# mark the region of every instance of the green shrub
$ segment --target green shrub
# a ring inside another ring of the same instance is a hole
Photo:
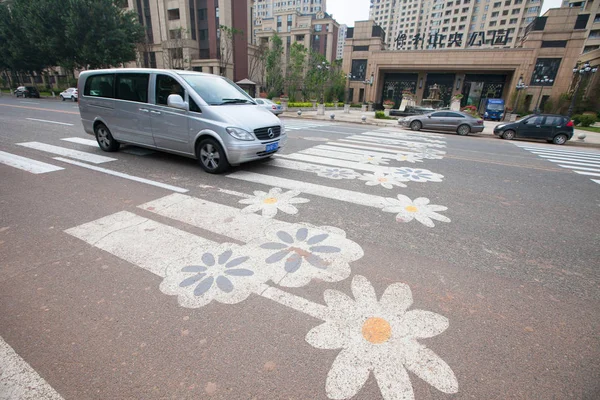
[[[574,115],[571,118],[573,121],[575,125],[579,125],[581,122],[582,115],[578,114]]]
[[[581,115],[580,118],[580,125],[583,127],[588,127],[597,122],[597,118],[593,115]]]
[[[385,119],[390,120],[395,118],[390,117],[385,115],[384,111],[376,111],[375,114],[375,118],[378,119]]]

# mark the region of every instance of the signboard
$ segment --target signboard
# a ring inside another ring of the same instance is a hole
[[[476,47],[488,44],[493,46],[495,45],[506,46],[511,41],[508,30],[503,29],[498,30],[478,31],[472,32],[467,35],[460,32],[448,34],[429,33],[428,37],[419,33],[409,36],[401,32],[396,39],[396,48],[400,49],[409,44],[414,49],[460,48],[463,46],[464,41],[467,47]]]

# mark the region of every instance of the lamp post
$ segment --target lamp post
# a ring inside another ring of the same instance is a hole
[[[567,113],[567,118],[571,118],[580,86],[580,84],[584,77],[591,75],[597,72],[598,67],[591,67],[588,61],[580,67],[577,63],[573,69],[573,74],[579,74],[579,79],[576,85]]]
[[[327,79],[326,79],[330,69],[330,67],[327,62],[323,61],[321,64],[317,65],[317,69],[319,70],[320,96],[321,103],[324,104],[324,96],[325,82],[329,80]]]
[[[521,75],[518,82],[516,86],[517,94],[516,101],[514,105],[513,106],[513,111],[517,114],[518,114],[519,100],[521,91],[528,88],[528,86],[524,84],[522,75]]]
[[[539,78],[535,79],[535,82],[541,86],[540,89],[540,93],[538,97],[534,111],[535,114],[540,114],[540,110],[539,108],[543,90],[544,85],[548,83],[553,83],[554,79],[549,79],[548,76],[543,76],[543,78]]]
[[[367,88],[370,84],[371,87],[373,85],[374,77],[373,73],[371,73],[371,75],[369,79],[364,79],[366,80],[362,82],[365,86],[365,97],[364,101],[368,103],[367,98],[371,98],[368,96],[367,95]],[[370,92],[369,94],[371,94]]]
[[[357,78],[356,77],[350,73],[346,75],[347,82],[346,87],[346,104],[350,104],[352,101],[351,97],[350,99],[349,91],[350,81]]]

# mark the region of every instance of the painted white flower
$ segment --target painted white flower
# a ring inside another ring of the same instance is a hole
[[[275,225],[269,228],[264,237],[257,239],[250,244],[253,249],[253,257],[263,264],[273,282],[283,287],[300,287],[306,285],[313,279],[318,279],[328,282],[336,282],[347,278],[351,272],[350,263],[362,257],[364,253],[361,247],[353,241],[346,238],[345,232],[341,229],[330,227],[316,227],[307,224],[281,225],[280,227]]]
[[[318,176],[336,180],[347,179],[356,179],[360,174],[353,170],[348,168],[321,167],[320,169],[316,170]]]
[[[253,213],[262,209],[262,215],[268,218],[272,218],[277,214],[278,210],[288,214],[298,214],[298,209],[292,204],[300,204],[309,202],[309,199],[297,197],[301,192],[293,190],[283,193],[281,188],[272,188],[268,193],[261,191],[255,191],[253,197],[245,199],[239,201],[240,204],[250,204],[240,211],[244,213]]]
[[[387,164],[390,163],[381,156],[369,155],[361,155],[363,156],[359,156],[358,162],[361,163],[366,164],[379,165],[383,164]]]
[[[391,189],[395,186],[403,188],[407,186],[396,176],[392,174],[383,172],[382,171],[378,171],[374,173],[365,173],[358,179],[366,181],[365,184],[368,186],[375,186],[380,185],[387,189]]]
[[[177,295],[179,304],[184,307],[195,308],[205,306],[214,300],[221,303],[230,304],[235,304],[244,300],[269,279],[266,268],[252,260],[248,254],[253,254],[248,249],[234,244],[225,243],[215,248],[206,250],[198,249],[197,253],[189,255],[166,268],[165,277],[159,287],[162,292],[169,295]]]
[[[434,227],[435,225],[432,220],[435,220],[443,222],[450,222],[451,220],[447,217],[436,212],[447,210],[447,207],[439,205],[429,205],[430,199],[422,197],[418,198],[413,201],[405,195],[398,195],[397,199],[391,198],[386,198],[382,211],[386,212],[397,213],[396,218],[397,222],[409,222],[415,219],[428,227]]]
[[[407,153],[399,153],[393,158],[397,161],[413,163],[418,162],[423,162],[423,157],[420,155],[415,153],[411,153],[405,152]]]
[[[326,290],[324,296],[328,311],[325,322],[309,331],[305,340],[314,347],[321,349],[342,349],[333,363],[326,380],[326,393],[330,399],[345,399],[356,396],[367,380],[372,371],[384,399],[413,399],[414,395],[407,369],[437,389],[445,393],[458,393],[458,382],[451,368],[436,354],[417,340],[440,335],[449,325],[447,318],[432,312],[421,310],[408,310],[413,301],[410,289],[407,284],[397,283],[388,286],[378,302],[374,288],[365,277],[356,275],[351,283],[354,299],[341,292],[334,290]]]
[[[424,182],[442,182],[444,176],[426,169],[418,169],[406,167],[402,167],[400,168],[395,168],[390,170],[391,173],[395,175],[400,179],[405,181]]]

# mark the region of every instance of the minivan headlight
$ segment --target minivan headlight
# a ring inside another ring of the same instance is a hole
[[[229,127],[225,129],[231,136],[239,140],[250,141],[254,140],[254,136],[250,133],[247,131],[240,128]]]
[[[282,135],[286,134],[286,130],[284,124],[281,124],[280,133]]]

